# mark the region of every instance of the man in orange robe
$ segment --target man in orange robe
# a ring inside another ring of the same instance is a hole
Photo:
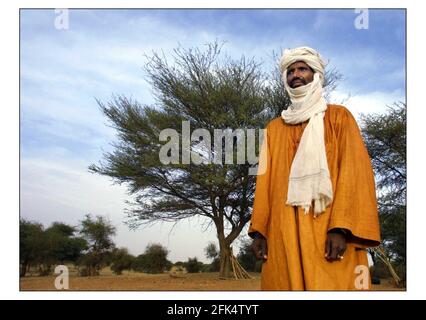
[[[327,105],[322,95],[325,64],[318,53],[307,46],[285,51],[280,63],[284,84],[292,102],[291,106],[267,125],[266,139],[262,148],[259,167],[266,169],[257,178],[253,212],[248,233],[254,240],[252,247],[258,259],[262,259],[261,290],[363,290],[371,288],[366,248],[380,245],[380,231],[377,208],[374,177],[369,156],[354,117],[344,106]]]

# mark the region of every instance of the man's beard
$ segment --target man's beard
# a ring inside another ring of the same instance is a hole
[[[302,83],[296,87],[299,87],[305,85],[306,85],[306,80],[302,78],[295,78],[291,81],[290,86],[291,88],[295,88],[294,83],[297,81],[299,81],[299,83]]]

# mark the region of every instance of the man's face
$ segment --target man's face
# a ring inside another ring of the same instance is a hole
[[[290,65],[287,70],[287,84],[292,88],[294,88],[302,86],[307,84],[313,81],[313,77],[314,73],[310,67],[304,62],[300,61],[299,61]]]

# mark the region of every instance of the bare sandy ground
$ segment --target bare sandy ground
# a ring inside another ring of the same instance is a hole
[[[91,277],[78,277],[75,275],[70,275],[69,282],[69,290],[74,291],[90,291],[94,290],[103,291],[255,291],[260,290],[260,274],[256,273],[251,273],[252,279],[244,279],[240,280],[232,279],[223,280],[218,278],[218,273],[208,273],[186,274],[173,275],[167,274],[148,274],[132,272],[124,272],[121,276],[114,275],[109,272],[102,272],[101,276]],[[20,290],[27,291],[44,291],[49,290],[56,291],[54,284],[55,276],[40,277],[36,276],[28,276],[20,279]],[[381,285],[373,285],[373,290],[384,291],[396,290],[398,291],[406,289],[397,288],[388,280],[382,280]]]

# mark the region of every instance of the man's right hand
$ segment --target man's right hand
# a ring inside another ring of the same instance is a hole
[[[265,237],[264,237],[259,233],[258,232],[255,236],[251,247],[255,255],[256,259],[261,260],[267,260],[267,255],[268,251],[267,246],[267,241]]]

